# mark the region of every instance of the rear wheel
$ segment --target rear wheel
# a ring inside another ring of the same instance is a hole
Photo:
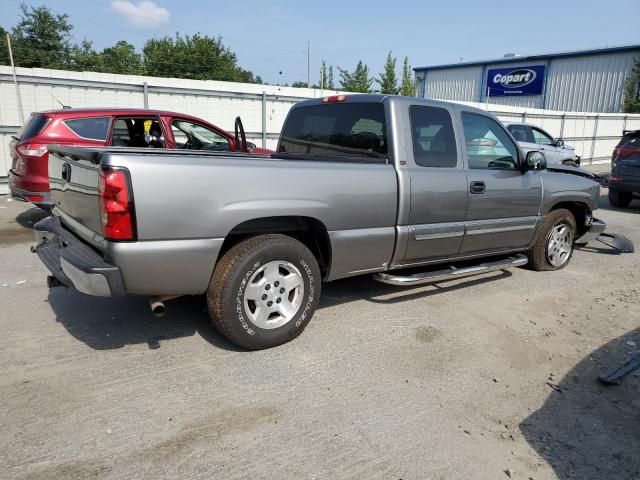
[[[565,209],[559,209],[550,212],[546,217],[536,240],[530,252],[530,264],[531,268],[537,271],[541,271],[558,270],[564,268],[569,262],[572,256],[575,236],[576,232],[576,222],[571,212]]]
[[[633,196],[631,192],[625,192],[614,190],[610,188],[608,195],[608,199],[612,206],[617,207],[622,207],[620,208],[628,207],[632,200]]]
[[[306,246],[291,237],[277,234],[255,236],[234,246],[225,254],[216,267],[207,294],[208,311],[216,328],[232,342],[247,349],[255,350],[273,347],[292,340],[301,333],[309,322],[317,306],[320,293],[320,272],[316,259]]]

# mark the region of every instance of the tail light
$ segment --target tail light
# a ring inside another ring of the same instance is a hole
[[[323,103],[337,103],[346,101],[348,97],[345,95],[335,95],[331,96],[325,97],[322,100]]]
[[[21,154],[26,156],[35,157],[39,157],[44,156],[47,152],[47,146],[42,144],[24,144],[16,147],[17,151]]]
[[[631,156],[640,153],[640,148],[636,147],[633,147],[629,148],[623,148],[619,149],[617,153],[620,158],[630,157]]]
[[[48,151],[46,145],[40,144],[24,144],[16,146],[16,150],[18,154],[13,167],[14,171],[19,174],[25,174],[27,170],[27,160],[31,158],[37,159],[46,157]]]
[[[120,168],[102,168],[99,174],[99,194],[102,231],[104,239],[118,241],[131,241],[136,239],[134,206],[130,186],[128,171]]]

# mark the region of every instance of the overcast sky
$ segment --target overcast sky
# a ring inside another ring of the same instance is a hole
[[[222,36],[224,43],[236,52],[242,67],[249,69],[269,83],[290,83],[296,80],[306,81],[307,65],[306,40],[311,44],[311,81],[317,83],[321,61],[352,70],[360,58],[378,74],[390,49],[400,59],[407,55],[412,67],[499,57],[507,53],[530,54],[640,43],[638,24],[640,0],[599,0],[474,1],[470,0],[438,1],[338,1],[306,2],[302,0],[246,0],[224,1],[186,0],[57,0],[37,1],[26,0],[27,4],[38,5],[47,4],[53,11],[70,15],[76,41],[86,37],[94,41],[94,46],[100,50],[123,38],[140,48],[148,37],[183,32]],[[19,0],[1,0],[0,5],[0,24],[7,29],[18,21]]]

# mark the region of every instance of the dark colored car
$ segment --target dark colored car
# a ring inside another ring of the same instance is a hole
[[[633,199],[634,195],[640,193],[640,130],[633,131],[625,131],[623,136],[614,149],[612,156],[611,173],[609,184],[609,200],[611,204],[616,207],[627,207]]]
[[[49,188],[47,144],[80,146],[110,146],[225,151],[245,150],[255,154],[272,154],[270,150],[260,149],[249,143],[243,148],[234,135],[197,117],[173,112],[142,109],[65,109],[34,113],[13,138],[10,144],[12,164],[9,174],[9,185],[13,197],[31,202],[42,208],[48,209],[51,203]]]

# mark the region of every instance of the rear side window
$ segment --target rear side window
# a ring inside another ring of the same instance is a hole
[[[50,121],[50,118],[42,115],[32,115],[24,126],[20,129],[16,135],[17,138],[21,140],[27,140],[37,135],[43,131]]]
[[[387,158],[388,150],[384,106],[379,103],[334,103],[298,108],[291,111],[284,126],[278,150],[283,153],[302,155],[342,157]]]
[[[410,115],[413,143],[414,159],[418,165],[426,167],[457,167],[457,150],[451,117],[447,109],[423,106],[410,106]]]
[[[96,140],[106,140],[110,119],[109,117],[95,117],[91,118],[85,118],[69,120],[65,120],[64,122],[66,126],[79,136],[84,138]]]

